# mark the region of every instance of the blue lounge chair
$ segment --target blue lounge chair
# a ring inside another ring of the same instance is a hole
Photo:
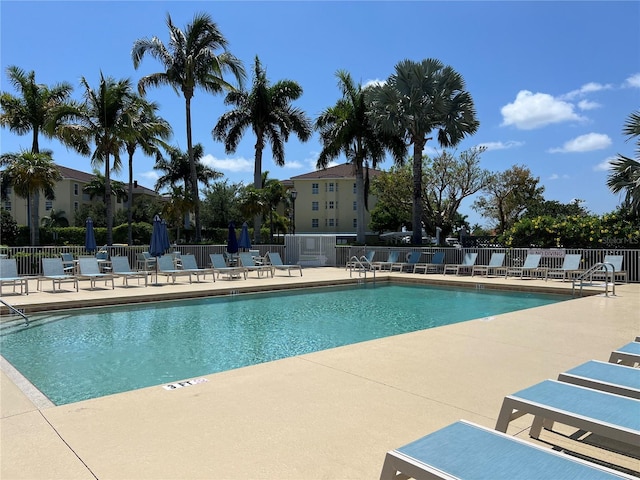
[[[157,270],[156,269],[156,264],[157,260],[156,257],[152,257],[149,252],[142,252],[137,254],[137,270],[153,271]]]
[[[495,429],[505,433],[510,422],[526,414],[534,414],[534,420],[529,433],[531,437],[538,439],[543,426],[550,430],[555,421],[633,446],[640,445],[640,400],[613,394],[553,380],[546,380],[504,398]]]
[[[465,253],[461,264],[446,264],[444,267],[443,274],[447,274],[447,272],[453,272],[457,275],[459,275],[461,271],[467,271],[471,272],[476,261],[478,253]]]
[[[617,349],[610,354],[609,362],[623,364],[621,365],[634,366],[640,363],[640,342],[631,342]]]
[[[475,265],[472,267],[472,271],[471,275],[473,276],[477,273],[481,274],[484,273],[487,277],[490,275],[495,275],[499,274],[499,272],[503,271],[507,268],[503,266],[506,254],[494,252],[491,256],[488,265]]]
[[[563,282],[572,275],[576,275],[583,271],[580,268],[580,263],[582,258],[582,254],[567,254],[564,258],[562,267],[555,269],[549,269],[547,272],[547,277],[555,277],[562,278]]]
[[[560,381],[633,398],[640,399],[640,369],[612,363],[592,360],[560,374],[558,380]]]
[[[64,272],[68,274],[73,274],[76,270],[76,263],[73,254],[69,252],[64,252],[60,254],[62,259]]]
[[[244,267],[232,266],[227,266],[225,259],[223,254],[210,254],[210,257],[212,269],[214,276],[217,272],[219,278],[221,274],[226,275],[228,280],[239,279],[242,275],[246,281],[247,275],[247,271]]]
[[[196,276],[198,282],[200,281],[198,276],[203,275],[203,279],[206,279],[206,274],[210,272],[215,283],[215,276],[212,269],[207,269],[198,267],[196,259],[193,254],[182,254],[181,257],[181,265],[183,271],[187,271]]]
[[[401,252],[394,250],[389,252],[388,256],[386,261],[380,261],[372,262],[372,268],[375,270],[383,270],[390,269],[391,265],[398,263],[398,259]]]
[[[90,289],[95,289],[96,281],[99,280],[105,280],[105,286],[110,279],[113,288],[114,290],[114,276],[110,273],[105,273],[101,272],[97,259],[94,257],[81,257],[78,259],[79,269],[79,273],[77,276],[79,280],[90,280]]]
[[[78,281],[76,277],[65,272],[64,264],[62,258],[42,258],[42,267],[43,275],[37,278],[37,289],[41,291],[41,282],[45,280],[51,280],[53,292],[56,292],[56,285],[57,283],[59,292],[61,289],[61,284],[65,282],[73,283],[77,292],[79,290]]]
[[[113,256],[111,259],[111,265],[112,271],[115,276],[123,278],[123,285],[128,286],[128,280],[135,277],[138,281],[138,285],[140,283],[140,279],[144,278],[145,282],[145,286],[148,286],[148,279],[150,272],[145,270],[135,271],[132,270],[129,263],[128,257],[124,256]]]
[[[418,273],[419,270],[423,270],[425,274],[430,273],[434,273],[443,272],[445,267],[444,261],[445,253],[440,251],[434,253],[432,257],[430,262],[424,263],[416,263],[413,267],[413,273]]]
[[[284,264],[281,258],[279,253],[275,252],[267,252],[266,257],[268,264],[272,265],[275,270],[286,270],[291,277],[291,270],[295,269],[299,270],[300,276],[302,276],[302,267],[299,265],[290,265]]]
[[[592,274],[592,278],[598,279],[602,278],[603,279],[607,278],[607,274],[610,274],[613,269],[614,281],[621,277],[626,283],[627,277],[627,272],[622,269],[624,257],[623,255],[605,255],[603,262],[604,266],[601,271],[597,271]]]
[[[274,269],[271,265],[258,265],[254,262],[253,258],[250,253],[246,252],[242,252],[238,254],[239,260],[241,264],[248,272],[255,271],[260,278],[264,272],[268,276],[270,272],[272,277]]]
[[[452,424],[404,446],[386,454],[380,478],[382,480],[413,478],[420,480],[435,479],[463,479],[470,480],[503,479],[535,480],[544,479],[579,479],[584,480],[634,478],[623,473],[559,452],[462,420]]]
[[[376,250],[371,250],[360,256],[352,256],[346,264],[345,269],[369,270],[373,270],[373,259],[375,256]]]
[[[520,267],[508,267],[505,272],[505,278],[512,276],[519,276],[521,279],[524,278],[525,274],[532,278],[534,274],[539,274],[546,279],[547,268],[541,267],[539,266],[541,258],[541,254],[528,254],[523,265]]]
[[[28,277],[19,275],[17,269],[17,263],[15,258],[4,258],[0,260],[0,295],[2,295],[2,285],[9,285],[13,286],[13,293],[16,293],[16,287],[20,286],[20,295],[24,294],[28,295]]]
[[[192,283],[191,272],[182,270],[175,267],[175,260],[173,255],[169,254],[165,254],[158,258],[157,266],[159,275],[165,275],[167,279],[172,278],[172,283],[176,284],[176,277],[181,276],[188,276],[189,280],[189,283]]]

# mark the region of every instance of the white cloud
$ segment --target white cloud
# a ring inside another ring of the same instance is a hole
[[[204,164],[218,171],[225,172],[231,171],[232,172],[253,172],[254,168],[254,161],[241,158],[235,158],[219,159],[209,154],[203,157],[201,161]]]
[[[300,169],[304,167],[304,165],[302,162],[296,161],[287,161],[283,167],[284,168],[296,169]]]
[[[584,96],[587,94],[596,92],[604,90],[608,90],[614,87],[610,84],[601,84],[594,82],[589,82],[578,89],[570,92],[562,96],[561,98],[570,100],[571,99]]]
[[[517,129],[530,130],[543,127],[552,124],[570,121],[581,121],[585,119],[574,112],[574,107],[572,104],[556,98],[548,94],[540,93],[533,93],[524,89],[517,94],[515,101],[502,107],[501,112],[503,116],[503,126],[514,125]]]
[[[640,88],[640,73],[636,73],[626,79],[623,85],[625,87]]]
[[[484,147],[487,151],[496,150],[501,150],[515,148],[519,147],[524,145],[524,142],[510,141],[505,142],[487,142],[479,144],[478,147]]]
[[[616,158],[614,157],[609,157],[605,159],[605,160],[598,164],[593,167],[594,172],[595,171],[607,171],[611,169],[611,162]]]
[[[578,102],[578,108],[584,111],[587,110],[591,110],[596,109],[602,107],[599,103],[588,100],[582,100]]]
[[[386,82],[386,80],[373,79],[365,82],[362,86],[363,89],[368,87],[377,86],[383,86]]]
[[[549,176],[548,180],[552,181],[555,180],[564,179],[568,179],[570,178],[569,175],[565,174],[561,175],[554,173]]]
[[[575,138],[564,143],[562,147],[550,149],[548,153],[566,153],[585,152],[603,149],[609,147],[612,143],[611,139],[607,134],[589,133]]]
[[[138,175],[138,176],[147,180],[149,180],[155,183],[159,177],[159,175],[156,171],[152,170],[152,171],[143,172],[139,174]]]

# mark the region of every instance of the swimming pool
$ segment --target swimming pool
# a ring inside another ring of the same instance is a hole
[[[154,385],[162,384],[340,346],[548,304],[568,299],[563,296],[434,287],[385,284],[244,295],[119,307],[109,307],[69,311],[48,316],[33,317],[31,327],[4,333],[0,340],[1,354],[54,403],[58,405]]]

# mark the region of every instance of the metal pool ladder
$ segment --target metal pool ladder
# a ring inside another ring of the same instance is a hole
[[[7,307],[12,313],[21,317],[25,321],[25,325],[29,327],[30,323],[26,315],[21,310],[16,308],[5,301],[1,299],[0,298],[0,303],[1,303]]]
[[[592,278],[594,273],[604,271],[604,280],[605,296],[609,296],[609,278],[611,281],[612,290],[611,294],[615,297],[615,267],[610,263],[601,262],[594,265],[586,271],[577,277],[572,282],[572,296],[575,296],[575,288],[577,283],[580,287],[579,292],[582,297],[582,287],[585,285],[593,285]],[[590,280],[585,283],[586,279]]]

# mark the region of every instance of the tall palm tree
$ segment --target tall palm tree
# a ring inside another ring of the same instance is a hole
[[[101,174],[98,170],[94,170],[92,180],[82,187],[83,192],[88,193],[91,200],[92,200],[96,197],[100,197],[104,202],[106,187],[106,183],[105,176]],[[121,201],[128,201],[128,196],[127,190],[125,187],[124,183],[116,180],[111,180],[111,194]]]
[[[194,186],[198,185],[196,165],[193,153],[191,117],[191,102],[197,86],[210,93],[217,94],[225,90],[234,90],[233,86],[224,79],[223,74],[232,73],[241,88],[245,75],[244,68],[240,60],[227,51],[228,42],[208,14],[200,13],[194,16],[193,20],[184,31],[173,25],[170,15],[166,16],[170,35],[170,41],[167,48],[157,37],[135,40],[131,53],[134,66],[137,69],[142,59],[147,53],[163,65],[165,71],[144,76],[139,80],[138,87],[140,94],[144,95],[147,87],[156,87],[166,85],[173,87],[176,92],[181,91],[185,100],[187,146],[189,157],[191,181]],[[198,192],[194,192],[194,208],[196,228],[195,241],[201,242],[200,200]],[[217,54],[218,49],[223,51]]]
[[[633,215],[640,215],[640,111],[631,113],[627,119],[623,128],[623,132],[629,139],[636,138],[636,159],[632,159],[620,154],[611,163],[611,171],[607,180],[607,186],[613,193],[617,194],[624,193],[624,197],[623,206],[629,209]]]
[[[69,83],[60,83],[51,87],[36,83],[34,70],[28,73],[16,66],[9,66],[6,71],[10,82],[21,96],[15,96],[4,91],[0,96],[0,125],[19,135],[32,134],[31,154],[40,154],[39,137],[40,133],[49,138],[57,137],[55,132],[50,132],[43,128],[48,121],[53,110],[68,103],[73,89]],[[31,242],[34,246],[39,244],[39,223],[31,221],[32,218],[39,219],[39,190],[36,188],[34,200],[28,203],[34,211],[29,211],[31,235]]]
[[[441,147],[451,147],[456,145],[466,136],[475,133],[479,126],[473,101],[470,94],[465,89],[465,82],[461,75],[452,68],[435,59],[427,59],[420,62],[404,60],[396,65],[394,74],[389,77],[385,84],[374,87],[373,117],[382,129],[397,135],[406,140],[409,145],[413,145],[413,177],[412,244],[422,244],[422,155],[427,141],[432,140],[432,131],[437,130],[437,141]]]
[[[262,155],[266,142],[269,142],[275,164],[282,167],[285,163],[284,143],[288,141],[290,133],[294,133],[303,142],[310,138],[313,124],[303,111],[292,106],[292,102],[302,96],[302,89],[296,82],[289,80],[282,80],[271,85],[257,55],[255,59],[253,85],[251,91],[232,91],[226,95],[225,104],[234,106],[234,109],[223,114],[212,131],[214,139],[224,142],[227,154],[234,153],[246,129],[250,126],[256,137],[254,171],[254,188],[258,190],[262,189]],[[256,244],[260,242],[261,217],[257,214],[254,218],[254,236]]]
[[[16,194],[27,199],[28,209],[31,216],[30,221],[31,245],[38,245],[39,239],[39,225],[38,210],[34,205],[39,193],[43,192],[47,199],[54,199],[54,190],[56,182],[62,180],[62,175],[52,159],[52,151],[44,150],[38,153],[23,151],[19,153],[8,153],[0,155],[0,166],[7,167],[3,172],[3,179],[7,179],[13,187]]]
[[[99,87],[94,89],[89,85],[85,77],[81,78],[80,83],[84,88],[82,104],[58,109],[49,127],[57,132],[65,143],[86,154],[90,153],[90,142],[96,146],[90,160],[94,167],[104,166],[104,177],[105,185],[104,198],[106,210],[107,234],[107,244],[112,245],[113,217],[111,172],[122,169],[120,154],[124,147],[125,139],[130,138],[132,129],[131,112],[127,109],[134,94],[129,78],[116,81],[112,76],[105,78],[101,71]],[[113,166],[110,159],[113,158]]]
[[[160,170],[164,172],[156,181],[155,188],[157,192],[168,187],[173,191],[177,191],[176,188],[180,186],[182,194],[189,201],[192,208],[195,206],[195,198],[198,188],[193,188],[192,181],[189,154],[180,150],[179,148],[167,146],[165,149],[169,155],[168,160],[163,157],[158,158],[154,167],[156,170]],[[196,174],[198,182],[208,186],[212,181],[222,177],[222,173],[212,169],[200,162],[205,153],[202,144],[199,143],[193,146],[193,155],[196,165]],[[188,228],[189,218],[189,210],[185,210],[184,217],[185,228]]]
[[[139,146],[144,154],[150,156],[156,155],[156,159],[161,158],[159,147],[168,147],[164,141],[170,137],[172,132],[171,127],[167,121],[157,115],[158,107],[157,103],[148,101],[139,96],[135,95],[127,107],[132,128],[125,141],[125,146],[128,156],[128,193],[127,197],[128,241],[129,245],[133,245],[133,234],[132,230],[133,214],[132,204],[133,198],[133,158],[136,150]]]
[[[356,181],[357,243],[365,244],[366,238],[365,211],[367,207],[368,187],[368,172],[369,160],[374,169],[378,163],[384,161],[385,152],[389,151],[397,163],[403,162],[406,151],[406,147],[401,137],[376,128],[375,124],[370,117],[370,102],[368,93],[360,84],[356,85],[348,72],[341,70],[336,73],[342,96],[335,105],[326,109],[317,119],[315,126],[319,130],[323,148],[317,160],[317,168],[326,168],[330,161],[336,158],[342,153],[353,165]]]

